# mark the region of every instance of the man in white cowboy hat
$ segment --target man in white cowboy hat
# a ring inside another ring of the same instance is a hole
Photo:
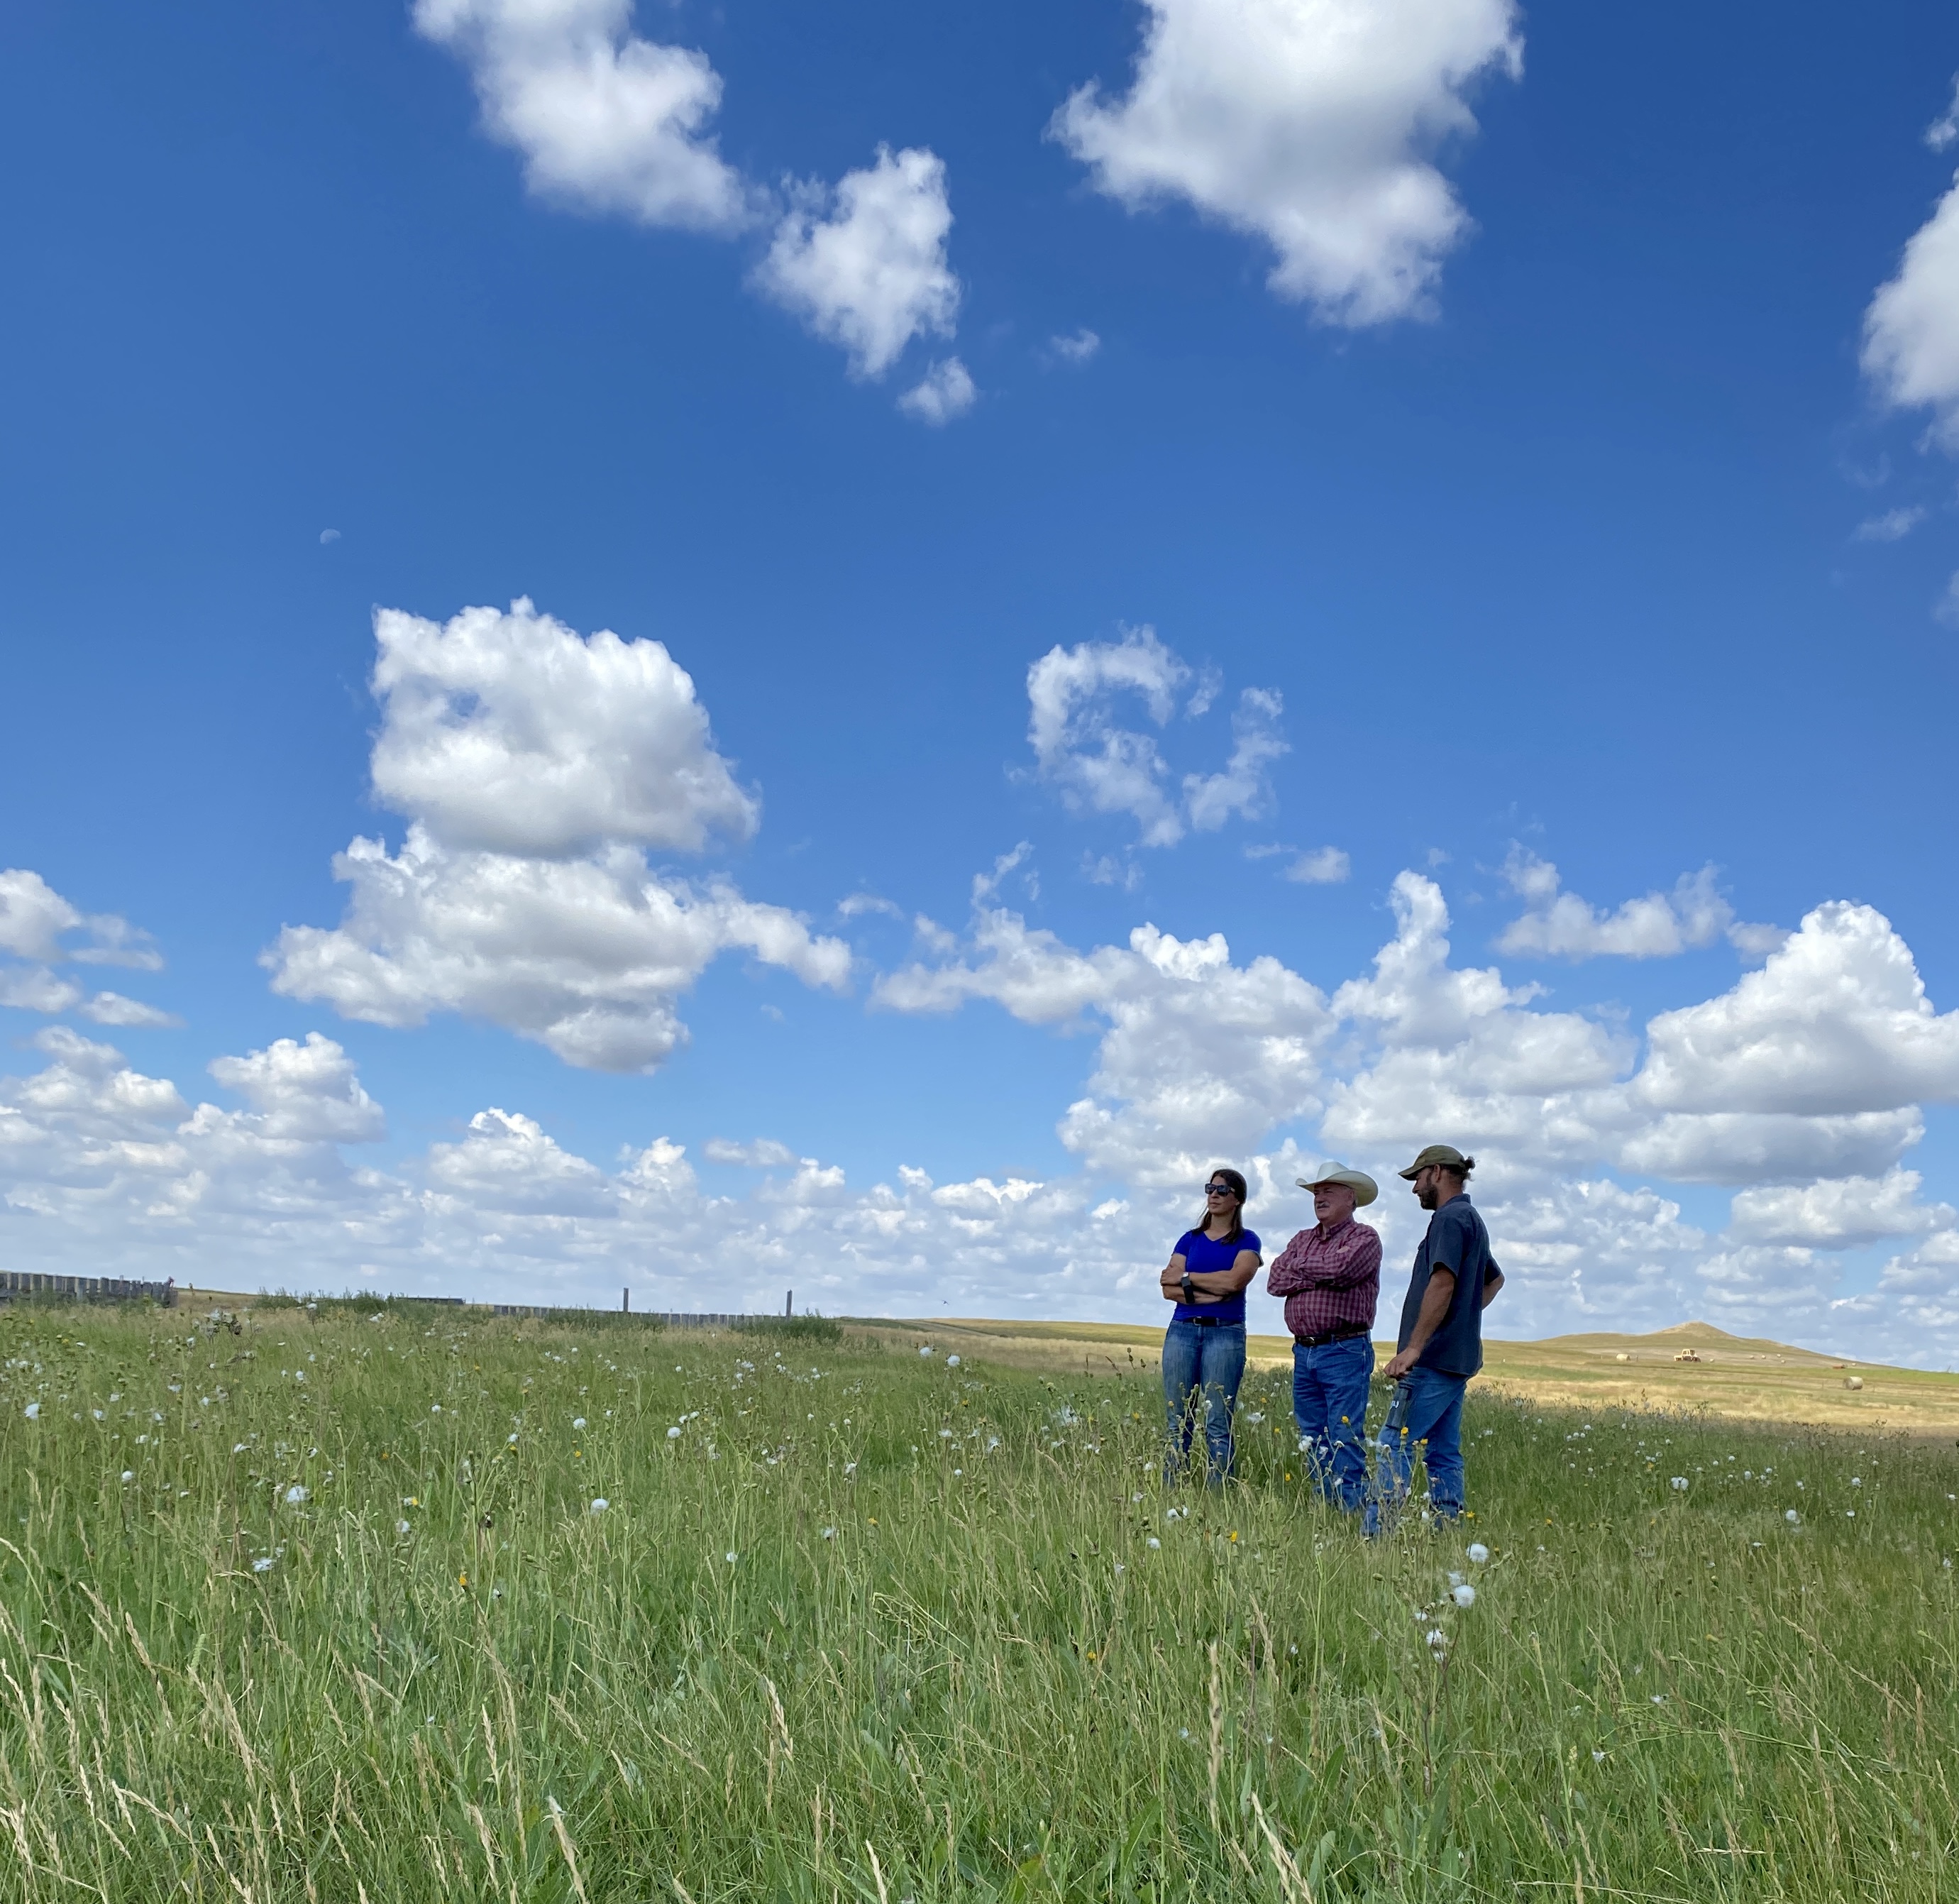
[[[1313,1192],[1318,1224],[1294,1235],[1268,1272],[1268,1293],[1285,1297],[1286,1324],[1294,1337],[1294,1408],[1302,1451],[1326,1499],[1348,1512],[1360,1511],[1366,1495],[1364,1420],[1373,1361],[1371,1335],[1379,1292],[1381,1248],[1378,1232],[1355,1219],[1355,1209],[1375,1201],[1378,1185],[1364,1173],[1336,1165],[1299,1184]]]

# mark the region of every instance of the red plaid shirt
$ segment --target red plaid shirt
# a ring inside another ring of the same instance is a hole
[[[1339,1329],[1372,1330],[1379,1294],[1381,1245],[1379,1232],[1369,1225],[1350,1219],[1326,1235],[1318,1225],[1296,1234],[1270,1267],[1267,1292],[1286,1297],[1284,1317],[1288,1330],[1298,1339],[1316,1337]]]

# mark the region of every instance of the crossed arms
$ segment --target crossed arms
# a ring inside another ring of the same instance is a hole
[[[1261,1257],[1258,1251],[1246,1248],[1240,1251],[1228,1271],[1191,1273],[1192,1301],[1198,1304],[1218,1302],[1241,1292],[1250,1283],[1260,1266]],[[1181,1284],[1186,1271],[1186,1259],[1181,1253],[1173,1255],[1159,1279],[1164,1298],[1174,1303],[1184,1300]]]

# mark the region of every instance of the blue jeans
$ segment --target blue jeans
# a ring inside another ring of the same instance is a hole
[[[1360,1510],[1365,1496],[1364,1424],[1373,1361],[1373,1344],[1367,1335],[1363,1334],[1313,1348],[1296,1343],[1294,1349],[1293,1407],[1303,1453],[1325,1499],[1348,1512]]]
[[[1165,1480],[1177,1480],[1188,1462],[1195,1434],[1201,1423],[1206,1454],[1206,1485],[1218,1486],[1229,1473],[1234,1455],[1233,1416],[1246,1359],[1246,1330],[1243,1324],[1199,1325],[1190,1321],[1173,1321],[1167,1329],[1161,1359],[1169,1438],[1165,1465]]]
[[[1409,1375],[1409,1407],[1402,1431],[1392,1435],[1384,1425],[1377,1442],[1376,1480],[1367,1502],[1366,1531],[1370,1535],[1380,1531],[1383,1509],[1397,1510],[1408,1495],[1414,1452],[1422,1451],[1428,1480],[1430,1503],[1438,1518],[1452,1521],[1461,1515],[1464,1505],[1464,1470],[1460,1442],[1461,1419],[1468,1378],[1418,1367]]]

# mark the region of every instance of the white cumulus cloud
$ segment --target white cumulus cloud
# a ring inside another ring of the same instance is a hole
[[[1924,1136],[1925,1122],[1915,1106],[1894,1110],[1842,1114],[1727,1111],[1628,1117],[1612,1107],[1604,1114],[1624,1128],[1612,1159],[1624,1168],[1677,1182],[1734,1185],[1752,1183],[1783,1184],[1822,1177],[1881,1174]]]
[[[1845,1249],[1894,1237],[1918,1235],[1959,1223],[1959,1213],[1947,1205],[1928,1206],[1918,1200],[1922,1179],[1916,1171],[1894,1169],[1880,1177],[1856,1176],[1792,1186],[1744,1190],[1734,1198],[1728,1235],[1740,1243],[1796,1245],[1823,1249]]]
[[[482,1018],[543,1044],[572,1065],[615,1071],[653,1069],[686,1038],[676,1000],[721,952],[741,949],[814,985],[841,989],[849,980],[850,952],[840,940],[812,936],[804,921],[782,907],[749,901],[725,882],[702,889],[653,873],[637,850],[621,846],[571,860],[449,852],[418,825],[395,855],[379,841],[357,838],[335,862],[335,876],[352,888],[347,916],[338,928],[285,927],[268,958],[275,990],[292,997],[325,1001],[347,1017],[395,1027],[415,1026],[439,1010]]]
[[[1833,901],[1815,909],[1760,970],[1746,974],[1729,992],[1697,1005],[1660,1014],[1648,1025],[1648,1057],[1634,1089],[1637,1102],[1655,1110],[1783,1114],[1819,1117],[1897,1111],[1918,1103],[1959,1098],[1959,1012],[1939,1015],[1929,1000],[1910,949],[1882,914],[1867,905]]]
[[[64,1025],[37,1034],[37,1070],[0,1080],[0,1254],[21,1267],[157,1275],[242,1288],[308,1279],[527,1299],[604,1299],[630,1282],[636,1307],[779,1308],[782,1289],[830,1311],[1156,1316],[1153,1281],[1172,1238],[1192,1220],[1202,1173],[1224,1162],[1244,1169],[1268,1258],[1312,1214],[1295,1181],[1334,1157],[1374,1174],[1387,1194],[1367,1214],[1401,1266],[1423,1219],[1392,1172],[1425,1142],[1451,1140],[1479,1157],[1474,1189],[1511,1280],[1493,1321],[1507,1333],[1649,1326],[1699,1313],[1729,1326],[1921,1363],[1959,1355],[1959,1216],[1899,1160],[1924,1131],[1922,1105],[1959,1095],[1959,1016],[1932,1007],[1908,948],[1869,907],[1821,905],[1757,971],[1638,1028],[1560,1009],[1494,968],[1453,965],[1441,890],[1412,871],[1395,882],[1395,932],[1366,968],[1328,996],[1275,957],[1237,958],[1222,935],[1180,937],[1145,923],[1121,942],[1075,948],[999,903],[1029,873],[1020,847],[974,879],[974,916],[960,934],[921,921],[916,958],[876,987],[881,1008],[909,1014],[995,1006],[1021,1026],[1087,1034],[1081,1086],[1053,1106],[1069,1168],[1029,1168],[1021,1136],[947,1182],[908,1162],[868,1185],[772,1139],[708,1139],[700,1155],[765,1174],[738,1196],[704,1192],[682,1144],[663,1134],[596,1162],[513,1104],[462,1114],[458,1136],[380,1165],[355,1160],[386,1126],[343,1049],[316,1031],[210,1063],[219,1103],[198,1102]],[[590,974],[608,957],[576,937],[576,920],[604,936],[620,895],[550,883],[611,870],[628,886],[645,871],[636,847],[555,859],[445,849],[412,828],[399,860],[433,850],[437,879],[538,880],[540,914],[492,888],[452,895],[465,926],[426,895],[416,905],[430,945],[380,965],[410,1009],[473,962],[484,984],[538,979],[538,997],[470,1006],[534,1035],[575,991],[555,958]],[[640,1012],[620,1035],[628,1050],[694,966],[683,944],[665,981],[641,994],[596,987],[596,1008]],[[1720,1182],[1737,1193],[1720,1235],[1689,1219],[1670,1184]],[[1843,1253],[1891,1237],[1903,1243],[1872,1289],[1843,1295]]]
[[[899,408],[928,424],[940,426],[967,412],[976,401],[977,390],[963,361],[956,356],[932,363],[919,383],[900,396]]]
[[[1694,1270],[1707,1251],[1706,1233],[1683,1219],[1679,1203],[1648,1187],[1627,1187],[1605,1178],[1548,1175],[1516,1168],[1481,1159],[1475,1198],[1503,1241],[1499,1258],[1506,1273],[1503,1332],[1513,1337],[1551,1334],[1570,1327],[1644,1329],[1689,1301]]]
[[[1465,1150],[1503,1149],[1541,1165],[1596,1161],[1603,1149],[1595,1102],[1630,1068],[1635,1048],[1624,1035],[1579,1014],[1530,1009],[1535,987],[1510,988],[1496,968],[1459,968],[1449,965],[1449,914],[1440,888],[1430,879],[1405,870],[1392,885],[1397,933],[1377,954],[1371,974],[1348,981],[1334,993],[1333,1009],[1373,1041],[1376,1051],[1331,1093],[1322,1135],[1348,1150],[1414,1152],[1443,1133]]]
[[[115,914],[85,915],[37,873],[24,868],[0,869],[0,1006],[51,1016],[73,1012],[103,1025],[148,1028],[179,1022],[167,1012],[109,990],[90,995],[75,980],[52,968],[62,964],[107,965],[148,971],[159,970],[164,962],[144,934]]]
[[[1100,349],[1101,339],[1096,332],[1084,326],[1073,332],[1050,336],[1046,348],[1050,358],[1063,364],[1078,366],[1090,362]]]
[[[1913,505],[1894,508],[1860,523],[1854,532],[1858,541],[1888,543],[1901,540],[1924,520],[1927,513],[1922,506]]]
[[[1952,100],[1940,118],[1928,128],[1925,137],[1926,145],[1935,152],[1945,151],[1959,140],[1959,78],[1955,78]]]
[[[1351,875],[1351,862],[1348,854],[1342,849],[1329,846],[1308,850],[1295,857],[1284,870],[1282,876],[1290,882],[1304,884],[1336,884],[1345,882]]]
[[[294,1246],[346,1248],[383,1246],[400,1232],[402,1211],[383,1209],[370,1180],[348,1167],[337,1146],[383,1135],[381,1113],[360,1089],[338,1046],[316,1037],[213,1063],[217,1081],[244,1094],[252,1108],[239,1112],[203,1102],[192,1109],[172,1083],[136,1072],[116,1050],[57,1026],[43,1031],[33,1042],[50,1062],[27,1078],[0,1078],[0,1220],[12,1255],[86,1273],[159,1275],[158,1261],[175,1261],[179,1279],[211,1282],[217,1264],[249,1263],[258,1274],[290,1275]]]
[[[775,1140],[760,1139],[746,1143],[717,1137],[706,1140],[702,1152],[709,1162],[753,1168],[772,1168],[792,1166],[801,1161],[788,1146]]]
[[[1283,703],[1276,690],[1243,690],[1233,717],[1234,746],[1224,768],[1217,773],[1183,775],[1178,798],[1170,792],[1170,771],[1154,736],[1120,723],[1118,697],[1135,696],[1154,726],[1164,728],[1193,677],[1192,670],[1146,626],[1126,631],[1119,641],[1053,647],[1028,669],[1029,737],[1040,777],[1059,788],[1065,802],[1077,812],[1129,815],[1138,822],[1145,846],[1173,846],[1190,830],[1215,831],[1235,814],[1255,818],[1270,805],[1269,766],[1288,750],[1278,726]],[[1218,684],[1208,678],[1198,682],[1186,712],[1199,715],[1209,706]]]
[[[964,955],[935,966],[916,963],[881,981],[875,999],[887,1009],[909,1012],[951,1011],[970,999],[989,999],[1027,1024],[1061,1025],[1092,1014],[1105,1025],[1087,1095],[1070,1106],[1058,1127],[1063,1142],[1093,1168],[1146,1185],[1192,1183],[1220,1155],[1248,1152],[1273,1125],[1317,1111],[1321,1051],[1334,1026],[1323,993],[1269,956],[1237,966],[1222,935],[1183,942],[1148,924],[1135,929],[1126,948],[1104,946],[1084,955],[1004,908],[980,911]]]
[[[723,877],[698,885],[655,873],[643,847],[698,847],[715,828],[745,835],[756,825],[756,806],[714,749],[691,682],[660,644],[597,634],[587,640],[519,600],[508,614],[469,609],[443,627],[389,610],[378,614],[376,688],[385,711],[373,759],[376,795],[411,822],[399,850],[360,838],[335,860],[335,875],[352,889],[339,927],[287,927],[265,958],[278,992],[326,1002],[345,1016],[401,1028],[443,1010],[482,1018],[542,1043],[570,1063],[617,1071],[654,1068],[685,1038],[675,1003],[716,955],[738,949],[814,984],[840,988],[848,981],[850,953],[840,940],[816,938],[793,913],[747,900]]]
[[[377,1140],[385,1135],[384,1114],[359,1083],[353,1063],[338,1043],[313,1031],[302,1042],[285,1038],[243,1057],[219,1057],[208,1067],[214,1079],[248,1101],[265,1136],[306,1142],[357,1143]]]
[[[952,221],[943,163],[929,150],[879,148],[872,166],[847,173],[833,188],[810,180],[790,185],[783,199],[748,179],[721,156],[713,129],[724,84],[703,52],[646,39],[633,31],[632,0],[413,0],[417,30],[458,57],[471,75],[487,135],[522,154],[527,184],[538,197],[574,210],[624,217],[644,225],[732,236],[773,223],[773,239],[754,276],[757,287],[849,352],[854,374],[881,377],[915,335],[951,334],[961,288],[946,259],[946,240]],[[935,421],[945,421],[964,406],[948,382]]]
[[[1959,1013],[1939,1019],[1926,1001],[1907,949],[1869,907],[1818,907],[1766,965],[1712,1000],[1656,1016],[1646,1028],[1644,1060],[1633,1035],[1581,1014],[1537,1008],[1532,988],[1510,988],[1495,968],[1458,968],[1449,964],[1446,905],[1431,881],[1404,872],[1394,886],[1398,934],[1377,956],[1373,975],[1344,984],[1332,999],[1334,1011],[1372,1035],[1376,1048],[1330,1090],[1322,1136],[1346,1151],[1418,1148],[1440,1137],[1532,1171],[1564,1172],[1601,1164],[1672,1181],[1759,1186],[1883,1173],[1924,1133],[1919,1102],[1948,1098],[1959,1085],[1951,1059]]]
[[[117,965],[144,970],[160,970],[163,962],[144,935],[117,914],[86,915],[49,886],[38,873],[15,867],[0,871],[0,952],[49,965],[71,959],[81,963]],[[85,936],[81,944],[68,942],[77,933]]]
[[[608,1214],[612,1198],[603,1172],[588,1160],[565,1150],[532,1117],[494,1108],[475,1114],[462,1141],[432,1146],[427,1162],[427,1181],[432,1192],[471,1217],[494,1213],[500,1216],[563,1218]]]
[[[952,334],[961,289],[947,261],[946,243],[952,222],[943,162],[929,150],[909,148],[894,154],[885,146],[870,168],[848,172],[832,192],[808,186],[781,221],[757,278],[769,294],[804,317],[814,332],[848,351],[855,374],[881,377],[915,336]]]
[[[1263,237],[1278,255],[1269,281],[1281,296],[1311,301],[1328,321],[1359,327],[1427,311],[1443,256],[1460,240],[1469,221],[1432,156],[1438,145],[1475,127],[1465,94],[1482,75],[1521,73],[1521,45],[1514,0],[1145,0],[1148,16],[1130,91],[1112,101],[1091,84],[1074,93],[1055,116],[1050,132],[1091,170],[1097,187],[1132,208],[1174,197],[1234,228]]]
[[[375,615],[377,656],[371,684],[384,716],[371,757],[374,795],[383,806],[414,817],[444,847],[557,858],[609,840],[693,852],[716,831],[745,839],[757,829],[758,803],[735,783],[729,762],[716,752],[692,680],[661,643],[598,631],[586,639],[521,598],[508,610],[468,608],[444,625],[391,609]]]
[[[1573,893],[1561,891],[1556,866],[1514,846],[1503,869],[1507,884],[1527,902],[1526,912],[1507,927],[1496,942],[1500,950],[1515,955],[1581,960],[1602,955],[1641,958],[1672,956],[1691,947],[1704,946],[1726,934],[1752,949],[1766,929],[1737,925],[1732,907],[1716,888],[1713,866],[1681,877],[1671,895],[1654,892],[1624,902],[1615,912],[1605,914]]]
[[[153,1028],[177,1025],[183,1021],[172,1013],[110,990],[104,990],[87,997],[76,1007],[81,1016],[100,1025],[125,1028]]]
[[[81,914],[36,873],[21,868],[0,871],[0,949],[25,958],[52,964],[68,955],[62,936],[83,924]]]
[[[751,195],[738,173],[720,157],[710,126],[720,104],[723,83],[701,52],[649,41],[631,33],[631,0],[416,0],[412,15],[418,32],[459,56],[470,71],[489,135],[522,154],[527,181],[535,192],[583,209],[627,215],[643,224],[714,231],[739,228],[751,219]]]
[[[0,1006],[50,1015],[68,1012],[84,1001],[82,987],[43,967],[0,967]]]
[[[1191,826],[1199,831],[1217,831],[1233,815],[1256,817],[1263,809],[1270,790],[1267,770],[1290,750],[1278,729],[1283,708],[1282,698],[1276,690],[1249,688],[1243,691],[1232,717],[1234,747],[1223,771],[1208,775],[1187,774],[1183,780],[1185,807]]]
[[[1875,1290],[1833,1302],[1833,1322],[1866,1337],[1878,1353],[1898,1356],[1901,1343],[1912,1343],[1911,1361],[1922,1362],[1944,1347],[1949,1361],[1953,1344],[1959,1342],[1959,1226],[1948,1222],[1886,1264]]]
[[[1947,448],[1959,452],[1959,181],[1954,181],[1925,223],[1908,240],[1896,273],[1877,291],[1866,312],[1863,327],[1862,366],[1884,401],[1894,408],[1928,409],[1932,415],[1935,430]]]

